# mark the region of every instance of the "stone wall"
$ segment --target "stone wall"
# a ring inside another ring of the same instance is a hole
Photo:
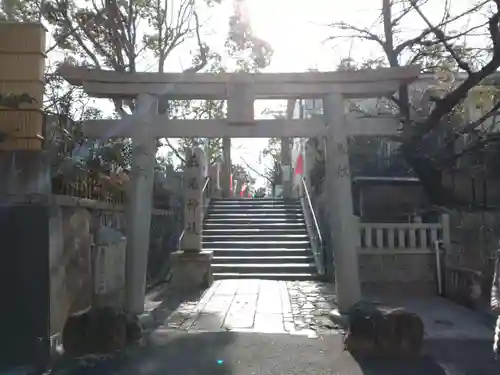
[[[91,261],[92,257],[93,231],[92,224],[93,218],[90,210],[74,205],[67,205],[73,202],[63,202],[66,204],[61,206],[57,200],[50,210],[50,248],[49,252],[50,288],[50,322],[51,334],[61,332],[68,315],[87,309],[91,304],[93,287]]]
[[[52,200],[50,220],[50,262],[51,284],[51,333],[60,332],[68,315],[87,309],[95,301],[92,267],[92,260],[95,255],[92,251],[96,234],[101,226],[107,226],[126,234],[126,217],[124,207],[113,206],[102,202],[63,196],[54,196]],[[153,210],[151,229],[151,238],[148,263],[148,286],[167,276],[169,268],[169,253],[177,249],[177,241],[182,230],[179,217],[174,210]],[[115,297],[111,296],[113,303],[117,303]]]
[[[435,256],[431,253],[412,253],[396,252],[393,254],[362,253],[359,257],[359,263],[361,287],[364,294],[389,295],[436,295],[436,287]]]
[[[471,308],[488,309],[494,262],[494,251],[499,248],[500,234],[500,212],[496,211],[476,212],[469,212],[451,211],[450,216],[450,233],[451,245],[446,249],[445,262],[445,292],[447,297],[452,299]]]

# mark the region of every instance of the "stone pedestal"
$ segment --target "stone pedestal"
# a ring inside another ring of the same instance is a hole
[[[209,251],[202,251],[198,252],[181,250],[171,254],[171,279],[170,284],[173,289],[185,291],[198,290],[204,288],[208,288],[212,282],[212,276],[211,265],[213,257],[213,252]]]

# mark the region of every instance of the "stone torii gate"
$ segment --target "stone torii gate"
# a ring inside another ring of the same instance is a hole
[[[366,98],[392,95],[402,83],[410,83],[419,76],[420,66],[343,72],[273,73],[250,74],[240,73],[209,74],[204,73],[123,73],[70,66],[63,66],[60,72],[69,83],[82,87],[87,94],[94,97],[121,99],[137,99],[134,114],[118,120],[91,120],[84,123],[85,136],[98,138],[131,137],[133,146],[131,187],[130,191],[126,273],[126,308],[129,313],[137,314],[143,311],[151,210],[151,202],[156,139],[162,137],[222,137],[233,138],[256,137],[313,137],[324,136],[328,139],[326,174],[328,190],[331,194],[329,211],[334,250],[337,295],[340,312],[345,312],[360,299],[360,289],[357,253],[359,238],[358,222],[353,212],[347,141],[348,135],[396,135],[400,122],[394,118],[356,118],[346,115],[344,98]],[[324,118],[261,120],[254,120],[254,100],[259,99],[300,99],[323,98]],[[202,99],[227,100],[227,120],[175,120],[157,112],[157,101],[159,99]],[[200,252],[202,240],[198,240],[194,250]],[[228,176],[223,173],[225,187],[229,185]]]

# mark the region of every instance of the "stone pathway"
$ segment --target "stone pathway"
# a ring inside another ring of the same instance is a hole
[[[332,284],[312,281],[290,281],[286,282],[292,308],[292,314],[296,330],[307,329],[311,329],[320,334],[338,333],[339,328],[334,325],[329,318],[329,313],[336,305],[336,300],[335,289]]]
[[[165,329],[175,329],[192,332],[210,332],[227,331],[269,333],[280,333],[297,334],[315,337],[319,334],[339,333],[338,329],[328,320],[328,313],[335,303],[335,296],[331,285],[324,283],[305,281],[292,282],[271,280],[218,280],[204,293],[198,301],[189,300],[181,303],[176,310],[171,313],[159,327]]]

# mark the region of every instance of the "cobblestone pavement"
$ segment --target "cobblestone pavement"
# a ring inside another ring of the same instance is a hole
[[[292,312],[295,328],[299,330],[304,329],[309,329],[313,330],[317,333],[322,334],[338,333],[339,328],[334,325],[328,317],[329,313],[336,305],[336,300],[335,289],[332,284],[312,281],[286,281],[289,296],[291,302]]]
[[[159,315],[166,319],[156,325],[160,328],[167,329],[175,329],[193,332],[206,332],[229,331],[267,333],[284,333],[306,335],[310,337],[315,337],[319,334],[339,333],[338,329],[328,320],[328,313],[335,302],[335,296],[331,284],[306,281],[291,282],[271,280],[217,280],[198,300],[191,298],[179,304],[175,311],[169,311]]]

